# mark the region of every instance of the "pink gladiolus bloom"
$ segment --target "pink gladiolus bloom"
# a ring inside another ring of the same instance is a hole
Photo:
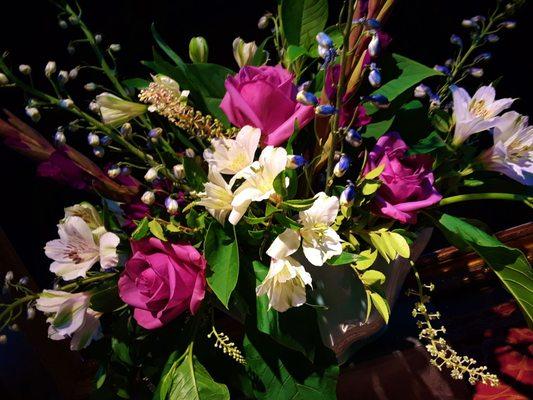
[[[370,152],[364,170],[364,175],[384,163],[385,167],[379,178],[382,184],[376,193],[373,202],[374,211],[379,215],[395,219],[403,223],[416,223],[417,213],[421,210],[439,202],[443,198],[434,187],[434,177],[431,169],[432,163],[432,157],[428,155],[418,155],[406,156],[407,146],[398,133],[385,134],[378,140],[374,149]]]
[[[194,315],[198,310],[205,295],[206,277],[205,279],[206,260],[195,248],[188,244],[171,244],[155,238],[151,238],[131,242],[133,256],[125,263],[125,269],[119,280],[119,294],[123,301],[134,308],[134,317],[139,325],[147,329],[155,329],[163,326],[188,309]]]
[[[287,140],[293,132],[296,120],[300,129],[308,124],[314,117],[314,110],[312,106],[306,106],[296,101],[296,93],[297,89],[293,82],[294,76],[279,65],[274,67],[270,66],[253,67],[249,66],[243,67],[236,76],[231,76],[226,79],[225,85],[227,92],[222,101],[221,107],[231,123],[236,126],[241,128],[247,125],[261,129],[262,133],[261,145],[268,145],[279,146]]]

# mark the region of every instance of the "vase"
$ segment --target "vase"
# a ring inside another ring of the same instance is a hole
[[[374,308],[366,321],[366,294],[363,286],[349,265],[330,267],[316,267],[308,263],[304,266],[313,278],[313,290],[312,298],[317,304],[317,315],[320,332],[323,343],[334,351],[340,364],[346,362],[357,350],[377,337],[386,327],[384,320]],[[386,277],[384,285],[384,292],[391,309],[396,301],[410,268],[409,259],[398,258],[391,262],[387,261],[379,256],[371,269],[380,270]],[[417,238],[411,245],[411,255],[410,260],[414,261],[420,256],[430,239],[432,232],[432,228],[426,228],[419,232]]]

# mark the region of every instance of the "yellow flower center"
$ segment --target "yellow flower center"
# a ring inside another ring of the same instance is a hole
[[[476,116],[481,118],[486,119],[490,118],[490,111],[486,108],[486,104],[484,100],[479,100],[473,99],[470,103],[468,108],[470,112]]]

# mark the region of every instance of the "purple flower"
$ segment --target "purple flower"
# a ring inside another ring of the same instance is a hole
[[[262,135],[261,145],[278,146],[285,142],[294,131],[295,121],[302,128],[313,119],[314,115],[313,107],[300,104],[296,99],[297,89],[293,82],[294,76],[279,65],[274,67],[266,66],[257,67],[247,66],[243,67],[236,76],[231,76],[226,79],[225,85],[227,92],[222,101],[221,107],[231,123],[236,126],[241,128],[248,125],[261,129]]]
[[[397,132],[386,134],[379,138],[374,149],[370,152],[364,170],[364,175],[384,163],[385,167],[379,178],[382,183],[373,200],[374,212],[379,215],[395,219],[403,223],[415,224],[417,220],[417,213],[421,210],[439,202],[443,198],[434,187],[434,177],[431,169],[432,163],[432,157],[428,155],[405,155],[408,148]]]

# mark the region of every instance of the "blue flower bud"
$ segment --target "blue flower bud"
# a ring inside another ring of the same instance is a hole
[[[325,69],[330,63],[334,62],[335,58],[336,58],[337,54],[334,48],[330,48],[326,50],[325,54],[320,56],[324,59],[324,62],[321,67],[321,69]],[[319,55],[320,53],[320,49],[323,47],[319,46]]]
[[[299,103],[309,106],[314,106],[318,105],[319,102],[317,98],[313,93],[302,90],[297,93],[297,94],[296,98]]]
[[[482,53],[479,55],[474,59],[474,63],[476,63],[490,60],[492,58],[492,54],[489,52],[484,52],[486,53]]]
[[[335,107],[333,105],[325,104],[323,105],[319,105],[316,107],[315,108],[315,113],[319,115],[330,116],[328,115],[333,115],[337,111]]]
[[[457,46],[461,47],[463,46],[463,42],[461,38],[458,35],[454,34],[450,36],[450,43]]]
[[[446,75],[449,75],[450,73],[450,69],[448,67],[440,65],[436,65],[434,66],[434,70],[435,70],[442,73]]]
[[[391,105],[387,97],[381,94],[372,94],[374,95],[367,96],[362,99],[372,102],[376,107],[377,107],[381,109],[387,108]]]
[[[475,24],[481,23],[486,21],[486,17],[481,15],[478,15],[471,18],[471,19]]]
[[[347,132],[345,138],[346,142],[350,144],[351,146],[356,148],[360,146],[362,143],[362,137],[360,133],[356,130],[354,128],[350,128]]]
[[[487,36],[487,41],[490,43],[495,43],[499,41],[500,39],[498,35],[494,34],[491,34]]]
[[[371,29],[377,30],[381,29],[381,25],[379,21],[376,19],[370,18],[372,19],[367,19],[365,22],[366,26]]]
[[[432,108],[439,107],[441,104],[441,98],[436,94],[431,93],[430,96],[430,107]]]
[[[352,182],[349,182],[349,183],[343,191],[340,196],[340,197],[339,201],[341,206],[350,206],[353,204],[355,197],[356,192],[355,187]]]
[[[323,47],[330,48],[334,46],[334,42],[333,41],[327,34],[323,32],[319,32],[316,36],[316,39],[318,43],[318,45]]]
[[[298,86],[298,91],[308,91],[312,83],[311,81],[306,81],[304,82]]]
[[[431,94],[431,90],[428,86],[424,84],[421,84],[417,86],[414,91],[414,96],[417,98],[423,98]]]
[[[336,177],[341,177],[346,173],[350,166],[351,162],[351,159],[347,156],[348,155],[342,154],[339,160],[334,167],[334,171],[333,172]]]
[[[148,137],[153,141],[157,141],[157,139],[161,137],[163,131],[162,128],[159,127],[151,129],[148,133]]]
[[[100,144],[103,146],[108,146],[112,141],[111,137],[107,136],[103,136],[100,140]]]
[[[368,76],[369,83],[374,87],[379,87],[381,84],[381,76],[379,70],[376,65],[375,63],[371,63],[370,66],[370,72]]]
[[[87,141],[90,146],[95,147],[100,145],[100,139],[98,135],[94,133],[90,132],[87,137]]]
[[[286,167],[290,169],[296,169],[303,166],[307,163],[307,161],[303,156],[299,155],[289,155],[287,158],[287,163]]]
[[[372,38],[367,48],[369,53],[372,58],[375,58],[379,56],[381,52],[381,45],[378,34],[374,31],[372,34]]]
[[[131,168],[130,168],[126,166],[125,166],[121,168],[121,175],[125,176],[129,176],[131,173]]]

